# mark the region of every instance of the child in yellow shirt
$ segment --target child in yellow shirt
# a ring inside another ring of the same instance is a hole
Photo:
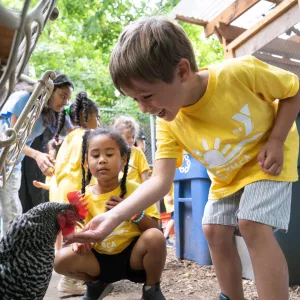
[[[59,135],[64,126],[66,120],[66,116],[69,115],[71,122],[75,129],[66,136],[57,154],[56,159],[54,175],[50,182],[49,200],[53,202],[68,202],[66,195],[71,191],[78,190],[81,188],[82,178],[81,170],[82,158],[81,152],[82,138],[86,130],[90,129],[94,129],[97,127],[99,115],[99,107],[95,102],[88,98],[87,93],[83,91],[76,95],[75,101],[68,107],[64,109],[62,109],[58,117],[57,131],[54,138],[58,143],[59,139]],[[58,286],[58,291],[70,294],[80,294],[85,292],[85,290],[82,282],[72,281],[65,277],[62,277]],[[60,250],[62,246],[62,235],[60,234],[57,239],[56,246],[56,251]]]
[[[206,167],[212,183],[202,222],[221,291],[220,299],[244,299],[242,281],[241,265],[234,239],[235,226],[238,226],[248,248],[252,262],[259,299],[275,299],[288,300],[288,272],[286,260],[273,234],[273,229],[287,231],[290,217],[292,182],[298,181],[297,166],[299,143],[297,130],[294,122],[299,111],[300,105],[299,81],[296,75],[284,70],[267,64],[251,56],[225,60],[220,64],[198,69],[191,43],[183,29],[173,21],[160,17],[151,17],[139,20],[131,24],[124,29],[111,56],[110,71],[115,86],[121,93],[134,99],[138,104],[143,113],[149,113],[157,116],[156,132],[157,144],[156,159],[152,177],[142,184],[137,191],[112,210],[93,219],[93,230],[74,234],[69,240],[100,240],[111,232],[114,227],[134,213],[141,210],[162,198],[169,190],[173,180],[176,164],[180,164],[181,152],[185,150]]]
[[[144,283],[142,299],[147,300],[155,299],[160,300],[165,299],[160,289],[160,280],[166,257],[165,239],[158,227],[159,215],[154,204],[152,206],[125,220],[114,230],[112,234],[102,241],[95,244],[73,244],[73,249],[65,248],[58,252],[55,259],[55,268],[56,272],[87,282],[87,291],[83,299],[98,299],[103,292],[103,285],[98,281],[110,283],[124,279],[128,279],[134,282],[140,282]],[[122,137],[118,133],[105,129],[98,129],[92,132],[87,131],[84,136],[82,154],[88,165],[88,172],[85,181],[85,171],[83,167],[83,187],[81,193],[85,195],[88,205],[88,226],[94,226],[90,221],[94,217],[112,209],[133,193],[138,187],[137,183],[127,180],[128,165],[130,157],[130,148]],[[84,187],[90,180],[92,176],[97,179],[97,184]],[[119,180],[119,172],[123,172],[123,178]]]
[[[129,165],[128,175],[128,179],[136,182],[140,184],[141,183],[148,179],[148,173],[150,170],[147,160],[143,151],[139,148],[134,146],[135,139],[138,135],[139,131],[139,126],[135,119],[130,116],[120,115],[115,118],[113,122],[112,127],[122,135],[122,136],[127,142],[131,149],[131,153]]]

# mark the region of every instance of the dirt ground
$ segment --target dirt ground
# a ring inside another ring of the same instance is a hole
[[[163,274],[161,286],[167,300],[214,300],[218,299],[219,289],[213,266],[201,266],[194,262],[176,259],[175,248],[168,248],[168,253],[167,260]],[[105,300],[137,300],[141,299],[141,293],[142,285],[132,283],[128,281],[121,281],[114,284],[114,289],[112,293],[105,298]],[[59,294],[56,289],[58,281],[58,276],[56,273],[53,277],[46,296],[43,300],[56,300],[61,299]],[[245,300],[253,300],[258,299],[254,282],[246,280],[244,280]],[[290,289],[290,300],[300,300],[300,286],[295,286]],[[75,297],[64,297],[64,299],[73,300],[78,300],[82,297]]]

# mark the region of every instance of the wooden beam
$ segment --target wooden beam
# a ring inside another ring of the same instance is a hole
[[[267,15],[261,20],[257,22],[254,26],[247,30],[243,33],[236,39],[227,46],[227,51],[234,49],[238,48],[238,47],[257,33],[269,24],[273,22],[291,8],[297,4],[298,0],[284,0],[282,3],[277,6]]]
[[[284,1],[285,0],[268,0],[266,1],[271,2],[277,5]]]
[[[197,19],[189,17],[182,16],[180,15],[176,15],[175,19],[181,21],[188,23],[197,25],[204,26],[207,24],[207,21]]]
[[[205,27],[205,32],[206,38],[214,33],[214,27],[219,25],[218,24],[221,22],[228,25],[257,3],[261,0],[237,0],[228,7],[220,14],[208,23]]]
[[[241,56],[251,54],[265,47],[268,47],[268,43],[273,44],[274,40],[283,33],[288,30],[296,24],[300,22],[300,7],[296,4],[291,8],[272,22],[259,31],[254,35],[245,41],[240,45],[234,49],[237,56]],[[290,45],[291,50],[295,46],[299,49],[300,44],[296,43],[292,43],[279,39],[282,46],[273,47],[275,52],[280,52],[286,48],[283,44]],[[229,46],[237,40],[235,40],[227,46]],[[242,34],[236,39],[238,39],[244,34]]]
[[[217,36],[219,38],[220,42],[226,45],[228,44],[236,38],[246,30],[246,29],[231,25],[227,25],[223,23],[219,23],[219,25],[218,26],[214,28],[214,32]]]

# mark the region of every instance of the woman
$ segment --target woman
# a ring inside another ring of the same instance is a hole
[[[56,122],[56,115],[67,103],[74,88],[72,83],[65,75],[61,74],[54,81],[54,90],[48,102],[44,107],[41,114],[36,123],[28,139],[20,157],[11,175],[3,188],[0,188],[0,200],[2,208],[2,216],[1,237],[7,232],[9,221],[18,216],[22,213],[22,208],[18,193],[21,182],[21,162],[25,155],[34,159],[42,172],[47,176],[51,175],[53,165],[53,161],[49,155],[41,152],[30,147],[34,139],[42,134],[47,126]],[[13,127],[24,108],[32,92],[24,90],[20,91],[17,91],[12,94],[7,101],[0,113],[0,127],[8,126],[9,127]]]

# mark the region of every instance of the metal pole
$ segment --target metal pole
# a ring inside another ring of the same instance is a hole
[[[151,146],[152,162],[152,166],[154,166],[155,158],[156,145],[155,128],[155,121],[154,116],[150,114],[150,122],[151,138]]]

